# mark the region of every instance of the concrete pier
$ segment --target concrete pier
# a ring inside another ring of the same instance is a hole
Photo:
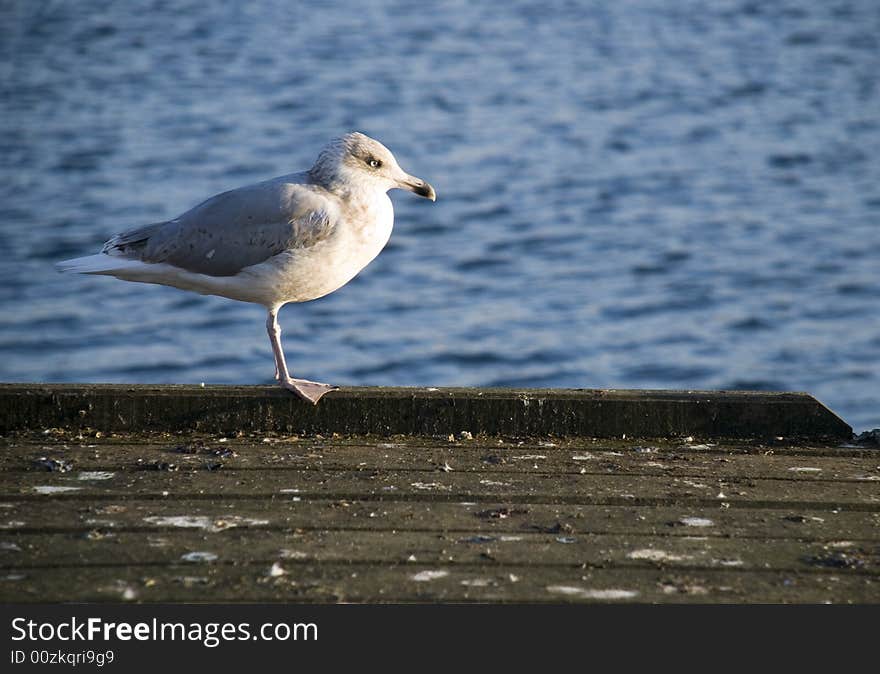
[[[880,602],[880,453],[854,442],[850,427],[809,395],[794,393],[452,389],[346,389],[329,395],[315,408],[271,387],[234,387],[17,384],[0,387],[0,602],[84,601],[487,602]]]
[[[0,431],[55,426],[70,428],[91,427],[108,432],[179,431],[235,432],[264,431],[308,433],[440,435],[467,430],[474,434],[531,436],[640,437],[695,436],[717,438],[768,438],[849,439],[853,429],[814,398],[806,393],[537,389],[388,388],[347,388],[327,395],[317,407],[308,404],[276,386],[204,386],[50,385],[0,384]]]

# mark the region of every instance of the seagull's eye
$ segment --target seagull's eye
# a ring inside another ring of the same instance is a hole
[[[378,168],[382,166],[382,162],[381,161],[374,158],[373,158],[368,161],[370,167],[376,169],[374,168]]]

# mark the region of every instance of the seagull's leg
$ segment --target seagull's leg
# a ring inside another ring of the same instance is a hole
[[[322,396],[331,391],[338,390],[338,387],[322,383],[293,378],[289,375],[280,340],[281,330],[277,320],[278,308],[271,308],[268,313],[267,322],[267,329],[274,355],[276,370],[276,378],[283,387],[295,393],[304,399],[314,404],[318,403]]]
[[[277,321],[277,308],[269,311],[266,324],[268,335],[272,346],[275,366],[275,378],[280,384],[282,380],[282,372],[287,373],[286,364],[282,348],[280,342],[280,327]]]

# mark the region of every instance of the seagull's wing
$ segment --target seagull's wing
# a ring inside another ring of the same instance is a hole
[[[244,268],[264,261],[288,249],[308,248],[333,235],[337,222],[338,206],[322,191],[307,183],[305,175],[297,174],[228,191],[213,197],[173,220],[129,230],[114,237],[105,244],[102,252],[150,263],[167,263],[188,271],[215,276],[232,276]]]

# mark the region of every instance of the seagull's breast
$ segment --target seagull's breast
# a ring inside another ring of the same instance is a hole
[[[262,288],[262,304],[278,304],[313,300],[331,293],[350,281],[381,252],[389,240],[393,226],[393,206],[386,193],[378,193],[348,200],[338,213],[338,222],[331,236],[309,247],[290,249],[261,264],[243,270],[249,284]]]
[[[385,192],[371,195],[367,199],[355,201],[346,213],[346,220],[344,229],[350,233],[351,239],[348,245],[354,258],[352,262],[359,271],[377,256],[386,245],[392,233],[394,216],[392,202]]]

